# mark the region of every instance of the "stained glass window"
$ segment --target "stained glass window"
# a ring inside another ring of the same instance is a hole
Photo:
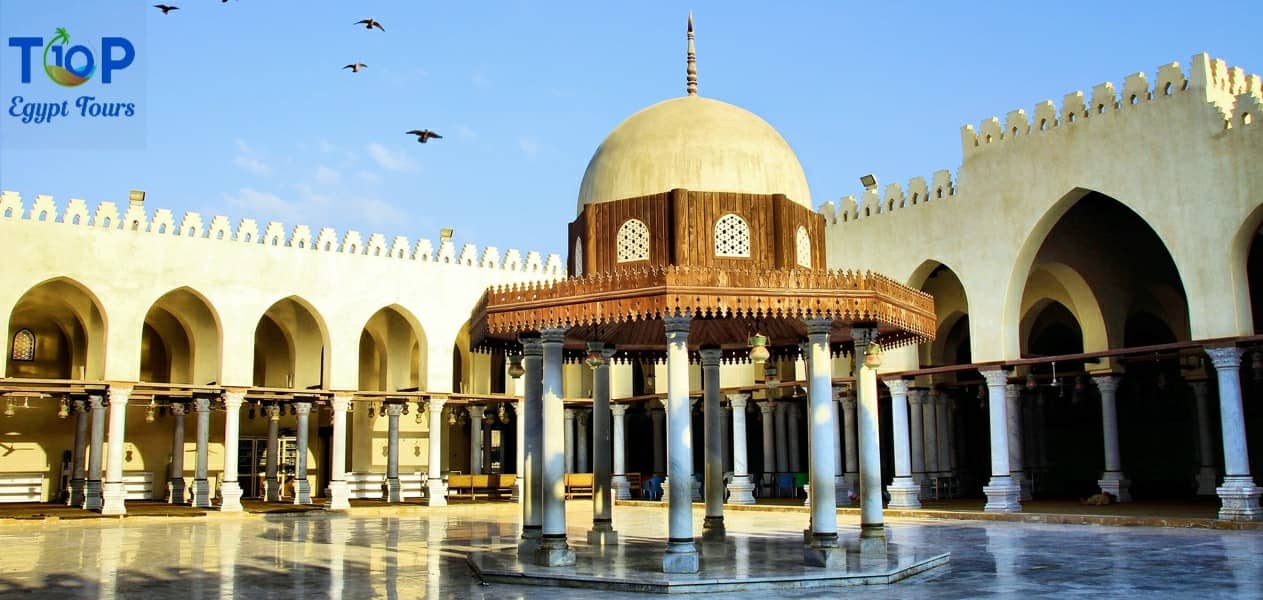
[[[35,358],[35,335],[28,329],[21,329],[14,334],[11,357],[13,361],[33,361]]]

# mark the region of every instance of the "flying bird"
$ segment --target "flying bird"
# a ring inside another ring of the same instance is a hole
[[[161,4],[153,5],[153,6],[161,10],[164,15],[169,13],[170,11],[179,9],[179,7],[177,6]]]
[[[371,18],[367,18],[356,22],[355,24],[364,24],[366,29],[370,30],[375,27],[384,32],[384,28],[381,23]]]
[[[363,63],[352,63],[354,64],[349,64],[343,67],[343,69],[351,69],[354,73],[358,73],[359,70],[368,66]]]
[[[411,130],[406,132],[406,134],[417,135],[417,143],[425,143],[430,139],[442,139],[442,136],[428,129],[422,130]]]

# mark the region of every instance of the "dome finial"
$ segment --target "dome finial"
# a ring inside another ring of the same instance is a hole
[[[692,96],[697,96],[697,76],[696,59],[694,43],[693,20],[691,9],[688,16],[687,35],[687,95]]]

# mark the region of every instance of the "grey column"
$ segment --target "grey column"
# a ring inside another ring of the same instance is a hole
[[[524,335],[519,338],[523,354],[523,409],[517,417],[523,421],[524,440],[523,449],[524,455],[522,513],[522,531],[519,546],[519,559],[532,560],[542,534],[543,446],[542,412],[542,344],[538,335]]]
[[[196,397],[193,401],[194,408],[197,418],[195,477],[193,485],[193,496],[192,507],[211,508],[210,489],[208,478],[208,451],[210,428],[210,407],[211,399],[207,397]]]
[[[575,447],[574,430],[575,410],[567,408],[563,409],[564,453],[564,473],[570,473],[575,472]]]
[[[786,410],[788,418],[787,424],[788,432],[788,458],[790,472],[797,473],[802,473],[800,436],[801,424],[801,407],[795,402],[787,403]]]
[[[988,390],[989,424],[991,460],[991,478],[989,484],[983,488],[987,501],[984,508],[985,512],[1021,512],[1020,488],[1012,479],[1010,471],[1008,443],[1008,424],[1006,399],[1007,371],[1002,369],[980,371],[986,381]]]
[[[775,438],[775,406],[769,401],[756,402],[760,411],[762,427],[762,436],[764,479],[768,484],[773,485],[776,472],[777,460]]]
[[[727,473],[734,470],[733,458],[732,435],[731,425],[732,411],[731,407],[727,406],[721,406],[720,430],[722,441],[723,472]]]
[[[857,425],[857,394],[858,380],[857,386],[848,391],[843,400],[843,411],[845,419],[846,477],[850,483],[849,495],[860,497],[860,488]]]
[[[268,419],[268,434],[265,461],[265,495],[267,502],[279,502],[281,485],[278,480],[279,431],[280,407],[274,403],[265,407],[264,412]]]
[[[593,525],[587,536],[589,544],[596,545],[617,543],[617,535],[612,526],[611,457],[610,412],[610,360],[614,353],[614,348],[607,348],[597,342],[589,345],[589,349],[600,351],[605,361],[593,370],[593,407],[591,417],[593,442],[592,446],[593,460]],[[581,443],[581,456],[586,456],[585,445]]]
[[[664,475],[666,472],[666,443],[665,420],[665,411],[651,406],[649,410],[651,415],[653,425],[654,459],[654,469],[655,475]]]
[[[589,458],[590,448],[588,441],[588,429],[590,422],[590,413],[586,410],[580,409],[576,411],[576,444],[575,448],[576,464],[576,472],[585,473],[590,472]]]
[[[809,545],[804,549],[804,561],[808,566],[833,567],[845,565],[845,549],[839,547],[834,483],[836,455],[834,432],[837,428],[832,394],[829,337],[832,326],[832,319],[811,319],[804,321],[808,335],[808,351],[806,357],[808,380],[809,473],[811,484],[811,537]]]
[[[470,430],[470,474],[481,474],[483,463],[483,447],[482,422],[485,412],[485,406],[475,405],[471,405],[466,408],[469,414]]]
[[[170,411],[173,418],[173,425],[171,470],[168,488],[168,501],[172,504],[184,504],[187,492],[184,478],[184,456],[185,434],[184,430],[186,406],[183,402],[171,402]]]
[[[733,504],[755,504],[753,493],[754,488],[749,471],[748,462],[747,426],[746,421],[746,408],[750,393],[733,393],[727,395],[731,407],[732,419],[732,446],[733,476],[727,487],[729,494],[729,502]]]
[[[699,554],[693,538],[692,503],[693,462],[691,416],[691,402],[689,396],[689,363],[687,340],[691,317],[663,317],[667,346],[668,395],[668,483],[669,487],[668,514],[669,538],[662,564],[665,573],[696,573],[699,569]]]
[[[891,397],[895,476],[888,489],[891,497],[889,504],[890,508],[920,508],[919,495],[920,487],[912,477],[909,418],[908,405],[908,381],[899,379],[885,379],[884,383],[890,391]]]
[[[938,400],[939,392],[931,388],[927,393],[924,409],[924,440],[926,469],[929,476],[936,478],[942,475],[939,458],[938,431]]]
[[[788,473],[790,468],[788,454],[787,430],[788,424],[788,414],[789,406],[787,402],[781,401],[774,404],[775,408],[776,458],[776,470],[778,474],[783,473]]]
[[[312,402],[308,400],[301,400],[294,403],[297,413],[296,442],[295,491],[294,504],[311,504],[310,489],[310,484],[307,477],[308,460],[309,417],[312,406]]]
[[[703,539],[707,541],[722,541],[725,537],[723,509],[724,492],[723,473],[723,437],[720,430],[723,426],[722,419],[720,393],[720,362],[723,352],[717,347],[706,347],[699,351],[702,368],[703,387],[704,449],[704,478],[705,516],[703,524]]]
[[[922,389],[914,389],[909,392],[910,455],[912,475],[920,490],[919,495],[924,496],[928,491],[928,479],[926,475],[923,417],[923,406],[925,399],[926,391]]]
[[[90,418],[87,409],[87,403],[85,399],[78,398],[70,402],[72,409],[76,416],[76,425],[72,458],[70,486],[70,492],[68,496],[68,506],[74,507],[83,506],[85,481],[84,477],[86,448]]]
[[[948,428],[948,419],[951,407],[949,398],[947,393],[941,392],[935,395],[936,411],[936,434],[937,448],[936,452],[940,472],[942,476],[950,478],[954,476],[952,457],[952,442]]]
[[[1209,409],[1208,386],[1206,381],[1195,381],[1190,384],[1194,393],[1198,418],[1198,449],[1199,467],[1196,477],[1198,495],[1214,495],[1217,482]]]
[[[399,422],[405,402],[389,401],[385,405],[388,417],[388,437],[386,478],[384,484],[383,499],[388,502],[395,503],[402,502],[401,485],[399,477]]]
[[[1092,377],[1100,393],[1105,461],[1105,470],[1098,484],[1102,492],[1111,493],[1118,502],[1128,502],[1132,500],[1129,491],[1129,482],[1122,472],[1118,436],[1118,426],[1116,408],[1116,393],[1119,377],[1115,375],[1103,375]]]
[[[853,328],[852,333],[855,344],[855,358],[864,362],[857,369],[857,394],[858,406],[857,425],[859,446],[861,515],[860,554],[884,554],[886,550],[882,497],[882,485],[878,391],[875,372],[880,363],[880,354],[874,339],[877,333],[875,329]]]
[[[627,408],[627,404],[617,404],[610,407],[613,420],[613,466],[612,485],[616,499],[631,499],[630,483],[626,476],[625,459],[626,453],[625,436],[625,416]]]
[[[91,423],[90,446],[88,453],[88,467],[85,482],[83,508],[87,510],[100,510],[102,502],[101,489],[101,480],[104,450],[105,428],[105,413],[104,396],[98,392],[90,393],[87,400],[88,408],[91,412]]]
[[[1011,476],[1020,488],[1020,501],[1028,501],[1032,499],[1030,479],[1025,472],[1023,457],[1023,440],[1021,394],[1021,387],[1016,384],[1007,384],[1006,389],[1006,406],[1008,422],[1008,432]]]
[[[543,417],[542,423],[543,457],[542,526],[542,536],[535,554],[535,562],[542,566],[567,566],[575,564],[575,553],[567,543],[564,482],[566,469],[563,463],[565,459],[564,436],[559,434],[557,429],[564,426],[562,355],[565,329],[545,329],[540,333],[543,349],[542,392]]]
[[[846,473],[844,458],[845,448],[842,438],[843,418],[843,411],[841,404],[846,392],[840,387],[833,387],[833,401],[831,405],[835,425],[833,433],[835,452],[835,478],[834,482],[835,494],[835,501],[837,506],[847,506],[851,505],[850,494],[850,485]]]
[[[1233,347],[1221,347],[1205,349],[1215,368],[1219,387],[1220,412],[1224,452],[1225,478],[1223,484],[1216,490],[1221,500],[1220,519],[1233,520],[1263,520],[1263,512],[1260,508],[1259,502],[1263,489],[1256,485],[1251,475],[1239,376],[1241,349]]]

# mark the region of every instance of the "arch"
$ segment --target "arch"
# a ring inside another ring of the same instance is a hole
[[[968,317],[969,305],[967,293],[957,272],[945,263],[931,259],[922,262],[913,272],[908,281],[909,286],[933,295],[936,317],[936,330],[939,334],[935,341],[921,344],[919,350],[921,364],[939,366],[954,363],[955,358],[948,357],[950,347],[947,336],[959,322],[969,323]],[[964,336],[966,340],[970,339],[970,332],[966,329]]]
[[[330,335],[325,319],[308,300],[296,295],[284,298],[271,305],[260,318],[255,335],[255,363],[254,386],[301,388],[325,387],[329,380],[330,366]]]
[[[155,381],[177,383],[203,384],[221,381],[223,333],[219,314],[205,295],[193,288],[184,286],[165,293],[152,303],[145,316],[144,323],[146,330],[161,338],[165,352],[161,355],[147,353],[142,339],[141,373],[168,373],[168,379]],[[165,368],[158,368],[154,360],[166,361]]]
[[[1073,315],[1080,328],[1083,352],[1106,350],[1111,347],[1111,336],[1099,302],[1091,287],[1081,274],[1070,266],[1060,263],[1040,263],[1027,281],[1027,287],[1023,295],[1023,318],[1019,325],[1022,340],[1029,340],[1030,327],[1034,325],[1027,318],[1052,301],[1060,305]],[[1121,331],[1116,331],[1116,336],[1121,346]],[[1020,347],[1024,354],[1029,350],[1024,345]]]
[[[361,334],[359,360],[359,387],[363,390],[375,390],[394,391],[405,388],[425,389],[428,356],[426,351],[428,342],[425,332],[416,316],[407,309],[397,304],[392,304],[376,311],[366,320]]]
[[[751,237],[748,223],[736,213],[726,213],[716,220],[713,231],[714,247],[714,253],[716,257],[739,258],[749,258],[751,253]]]
[[[87,286],[70,277],[55,277],[34,285],[19,298],[10,315],[7,334],[6,377],[101,380],[104,376],[105,360],[105,348],[108,320],[101,301]],[[33,361],[14,361],[12,345],[18,330],[29,329],[38,341]]]
[[[1236,293],[1234,303],[1238,313],[1238,322],[1248,318],[1248,331],[1257,333],[1263,330],[1263,295],[1254,294],[1255,289],[1263,290],[1263,273],[1256,275],[1251,271],[1263,269],[1263,244],[1258,243],[1263,225],[1263,202],[1248,214],[1232,239],[1230,249],[1229,278],[1242,284],[1234,286]],[[1252,264],[1256,269],[1251,269]]]
[[[796,231],[796,262],[799,267],[812,268],[811,255],[812,247],[810,237],[804,226],[799,226]]]
[[[650,259],[650,232],[645,223],[637,219],[629,219],[620,226],[616,239],[616,254],[618,263],[646,260]]]

